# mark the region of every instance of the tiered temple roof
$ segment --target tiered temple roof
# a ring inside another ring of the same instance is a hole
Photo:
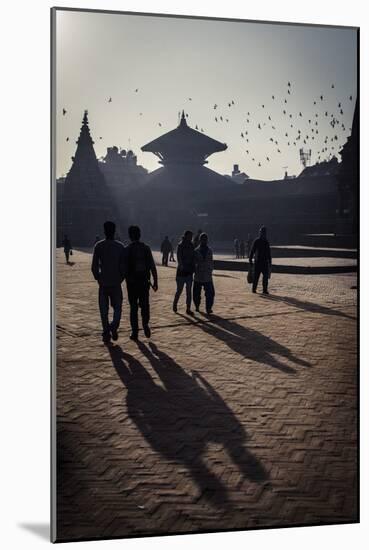
[[[191,164],[202,165],[207,163],[207,159],[212,153],[223,151],[227,149],[227,145],[216,140],[188,126],[183,110],[179,126],[173,130],[166,133],[145,145],[141,149],[145,152],[151,152],[158,156],[161,164],[165,165],[172,164]]]

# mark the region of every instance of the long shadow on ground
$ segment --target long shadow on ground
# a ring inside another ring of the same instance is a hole
[[[294,355],[289,349],[270,338],[255,330],[247,328],[231,320],[220,317],[212,314],[209,319],[202,319],[198,317],[189,321],[208,334],[222,341],[231,349],[245,358],[270,366],[288,374],[295,374],[296,370],[277,359],[274,354],[282,357],[298,365],[305,367],[311,367],[310,363]],[[182,318],[184,315],[179,314]],[[186,317],[187,321],[190,318]]]
[[[216,442],[223,446],[243,477],[257,483],[262,483],[268,479],[268,475],[263,465],[244,445],[248,438],[246,431],[235,415],[221,397],[202,375],[194,371],[189,375],[173,358],[161,351],[152,343],[147,346],[140,342],[137,346],[150,363],[160,379],[161,385],[157,384],[139,361],[131,355],[123,352],[119,346],[111,346],[109,350],[114,367],[127,390],[127,406],[129,414],[146,440],[152,448],[168,460],[180,463],[189,471],[202,496],[214,506],[221,509],[232,509],[226,485],[209,469],[203,457],[208,442]]]
[[[271,300],[283,303],[297,308],[309,312],[342,317],[353,320],[356,320],[356,318],[336,309],[324,306],[311,302],[299,300],[295,298],[287,296],[269,295],[267,296],[261,296],[266,300]]]

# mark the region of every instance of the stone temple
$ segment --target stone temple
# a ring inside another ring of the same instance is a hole
[[[88,124],[88,114],[85,110],[75,155],[72,159],[72,165],[66,177],[61,194],[57,202],[57,242],[60,243],[66,234],[70,238],[73,246],[89,247],[93,245],[96,235],[103,235],[103,223],[107,220],[113,220],[118,221],[117,211],[113,198],[100,169],[93,145]],[[119,233],[119,222],[117,229]]]

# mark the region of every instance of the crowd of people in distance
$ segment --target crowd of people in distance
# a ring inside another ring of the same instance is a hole
[[[250,234],[249,233],[246,240],[235,238],[234,241],[234,250],[236,259],[244,259],[249,256],[253,242],[253,240]]]
[[[151,335],[150,323],[150,287],[156,292],[158,288],[158,275],[152,252],[149,246],[141,241],[141,232],[139,226],[130,226],[128,230],[130,243],[127,247],[115,237],[115,223],[107,220],[104,224],[105,239],[99,241],[96,236],[91,267],[92,273],[99,286],[98,301],[103,332],[102,337],[104,343],[109,344],[111,340],[117,341],[123,301],[122,283],[125,279],[130,308],[131,340],[138,340],[139,331],[138,312],[140,308],[143,332],[148,339]],[[177,313],[180,298],[185,287],[186,303],[186,314],[193,316],[192,303],[195,307],[195,311],[199,313],[203,292],[205,297],[205,315],[210,316],[213,312],[215,290],[213,279],[214,262],[212,249],[208,246],[208,235],[200,230],[194,237],[192,231],[186,229],[177,247],[176,289],[172,306],[173,312]],[[252,290],[255,294],[261,273],[263,276],[263,293],[268,295],[268,281],[271,271],[271,257],[270,246],[266,236],[266,228],[262,226],[259,232],[259,237],[251,243],[247,242],[249,262],[253,269]],[[174,261],[173,242],[166,236],[161,246],[162,265],[167,266],[169,261]],[[72,251],[72,246],[69,238],[65,236],[63,242],[64,251],[67,264]],[[109,305],[113,310],[113,318],[109,323]],[[242,255],[242,248],[238,252]]]

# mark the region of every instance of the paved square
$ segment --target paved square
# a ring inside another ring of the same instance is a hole
[[[90,272],[91,254],[75,251],[72,266],[65,265],[62,250],[57,251],[57,507],[57,540],[250,528],[257,527],[357,521],[357,409],[356,288],[356,275],[272,275],[269,297],[251,293],[245,273],[215,271],[216,294],[214,314],[209,320],[201,313],[192,318],[185,315],[184,296],[177,316],[170,307],[175,289],[175,268],[159,268],[159,292],[151,293],[152,337],[137,344],[129,340],[129,312],[125,288],[120,340],[108,348],[102,344],[96,285]]]

